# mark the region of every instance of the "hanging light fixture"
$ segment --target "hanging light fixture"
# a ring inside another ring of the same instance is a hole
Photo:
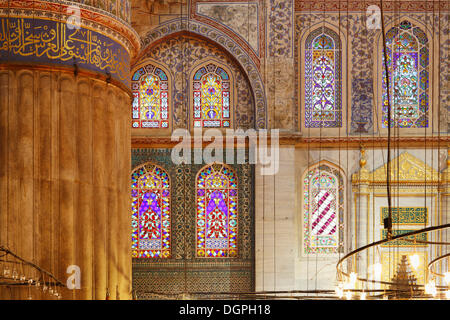
[[[58,292],[57,287],[64,287],[63,283],[57,279],[50,273],[44,270],[31,262],[27,261],[14,253],[5,247],[0,246],[1,259],[0,259],[2,271],[0,269],[0,286],[28,286],[28,295],[27,299],[32,300],[31,289],[33,288],[56,297],[59,299],[63,296]]]
[[[412,254],[414,255],[409,256],[410,263],[413,269],[416,270],[419,268],[420,264],[420,259],[417,253]]]
[[[434,297],[436,297],[437,293],[436,285],[435,284],[435,279],[431,280],[425,285],[425,294],[432,295]]]
[[[355,288],[357,279],[357,273],[353,272],[351,272],[350,275],[349,283],[352,288]]]
[[[450,285],[450,272],[446,272],[445,274],[444,272],[444,279],[447,285]]]

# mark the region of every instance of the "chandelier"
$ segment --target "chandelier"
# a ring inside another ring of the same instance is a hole
[[[52,274],[33,263],[22,258],[4,246],[0,246],[0,286],[5,287],[26,288],[27,290],[28,299],[32,300],[32,292],[41,292],[48,298],[52,298],[61,299],[62,295],[59,289],[65,285]]]

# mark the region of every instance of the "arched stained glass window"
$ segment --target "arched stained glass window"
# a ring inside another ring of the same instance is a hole
[[[415,128],[428,127],[428,71],[429,59],[428,40],[426,34],[419,28],[413,26],[409,21],[404,21],[397,26],[390,29],[386,34],[386,50],[388,70],[389,76],[392,120],[391,127],[408,128]],[[386,76],[383,64],[383,80],[382,84],[383,88],[382,126],[387,129],[388,123],[388,100],[386,86]],[[382,55],[382,60],[384,65],[384,55]]]
[[[151,164],[146,164],[135,170],[132,174],[131,194],[132,198],[132,258],[169,258],[171,255],[171,241],[170,180],[168,174],[161,167]]]
[[[198,173],[196,180],[196,202],[197,206],[196,219],[196,257],[237,257],[238,211],[238,197],[237,178],[233,170],[227,166],[222,164],[213,164],[205,167]]]
[[[168,128],[169,110],[169,103],[168,99],[169,91],[168,78],[165,72],[161,69],[150,64],[138,69],[134,74],[132,78],[133,101],[132,110],[132,128]]]
[[[228,128],[231,126],[230,113],[231,104],[230,89],[231,82],[228,73],[222,68],[213,64],[209,64],[196,71],[193,77],[193,109],[194,127],[222,128]]]
[[[304,220],[303,224],[304,232],[304,252],[308,254],[313,253],[337,253],[342,251],[343,247],[343,223],[344,201],[344,186],[342,177],[337,169],[324,164],[321,164],[310,169],[304,178],[303,183],[303,200]]]
[[[309,35],[306,41],[305,60],[305,127],[309,128],[334,127],[342,127],[341,90],[341,43],[338,35],[333,31],[325,27],[316,30]]]

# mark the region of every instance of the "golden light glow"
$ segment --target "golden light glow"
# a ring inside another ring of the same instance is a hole
[[[350,280],[349,280],[351,287],[355,288],[356,283],[357,279],[357,273],[353,272],[351,272],[350,275]]]
[[[417,270],[420,265],[420,259],[418,255],[419,254],[414,254],[410,256],[409,257],[409,258],[411,265],[414,270]]]
[[[425,294],[428,294],[434,296],[432,297],[436,297],[437,293],[437,288],[436,290],[435,282],[434,280],[430,280],[425,286]]]
[[[342,288],[340,286],[336,286],[335,291],[336,295],[340,298],[342,298],[344,293]]]
[[[450,272],[446,272],[445,274],[444,272],[444,279],[447,285],[450,285]]]
[[[381,279],[382,269],[382,264],[380,263],[376,263],[372,265],[372,272],[374,279],[380,280]]]
[[[352,292],[351,291],[347,291],[345,295],[346,295],[346,299],[349,300],[351,300],[352,296]]]

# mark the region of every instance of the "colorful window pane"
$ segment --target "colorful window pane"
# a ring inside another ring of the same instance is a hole
[[[341,46],[339,37],[335,32],[327,28],[323,27],[316,30],[309,35],[306,41],[305,60],[305,127],[311,128],[332,127],[342,127],[341,90]]]
[[[386,34],[386,51],[390,88],[389,92],[391,101],[391,127],[406,128],[417,128],[428,127],[428,69],[429,61],[428,40],[424,32],[419,28],[413,26],[409,21],[404,21],[398,26],[391,28]],[[386,86],[386,73],[383,65],[383,91],[382,124],[383,128],[387,128],[388,124],[388,100]],[[382,59],[384,65],[384,53]]]
[[[193,81],[193,109],[194,127],[221,128],[229,128],[231,124],[230,121],[230,107],[231,103],[230,90],[230,79],[228,73],[223,69],[213,64],[209,64],[206,66],[201,68],[194,74]]]
[[[168,128],[169,107],[168,102],[168,79],[166,73],[160,69],[150,64],[137,70],[134,74],[132,78],[133,101],[132,108],[132,128]]]
[[[304,195],[303,199],[304,219],[304,252],[308,254],[313,253],[335,253],[342,252],[343,248],[342,240],[343,238],[343,221],[344,199],[343,180],[338,170],[326,165],[319,165],[310,170],[303,180],[303,191]]]
[[[238,199],[237,179],[233,170],[227,166],[220,164],[213,164],[204,168],[198,173],[196,181],[196,202],[197,206],[196,221],[196,257],[237,257],[238,211],[237,207]]]
[[[168,174],[161,167],[151,164],[147,164],[137,169],[133,172],[131,177],[132,181],[131,189],[132,205],[132,258],[169,258],[171,255],[171,236],[170,203],[170,182]]]

